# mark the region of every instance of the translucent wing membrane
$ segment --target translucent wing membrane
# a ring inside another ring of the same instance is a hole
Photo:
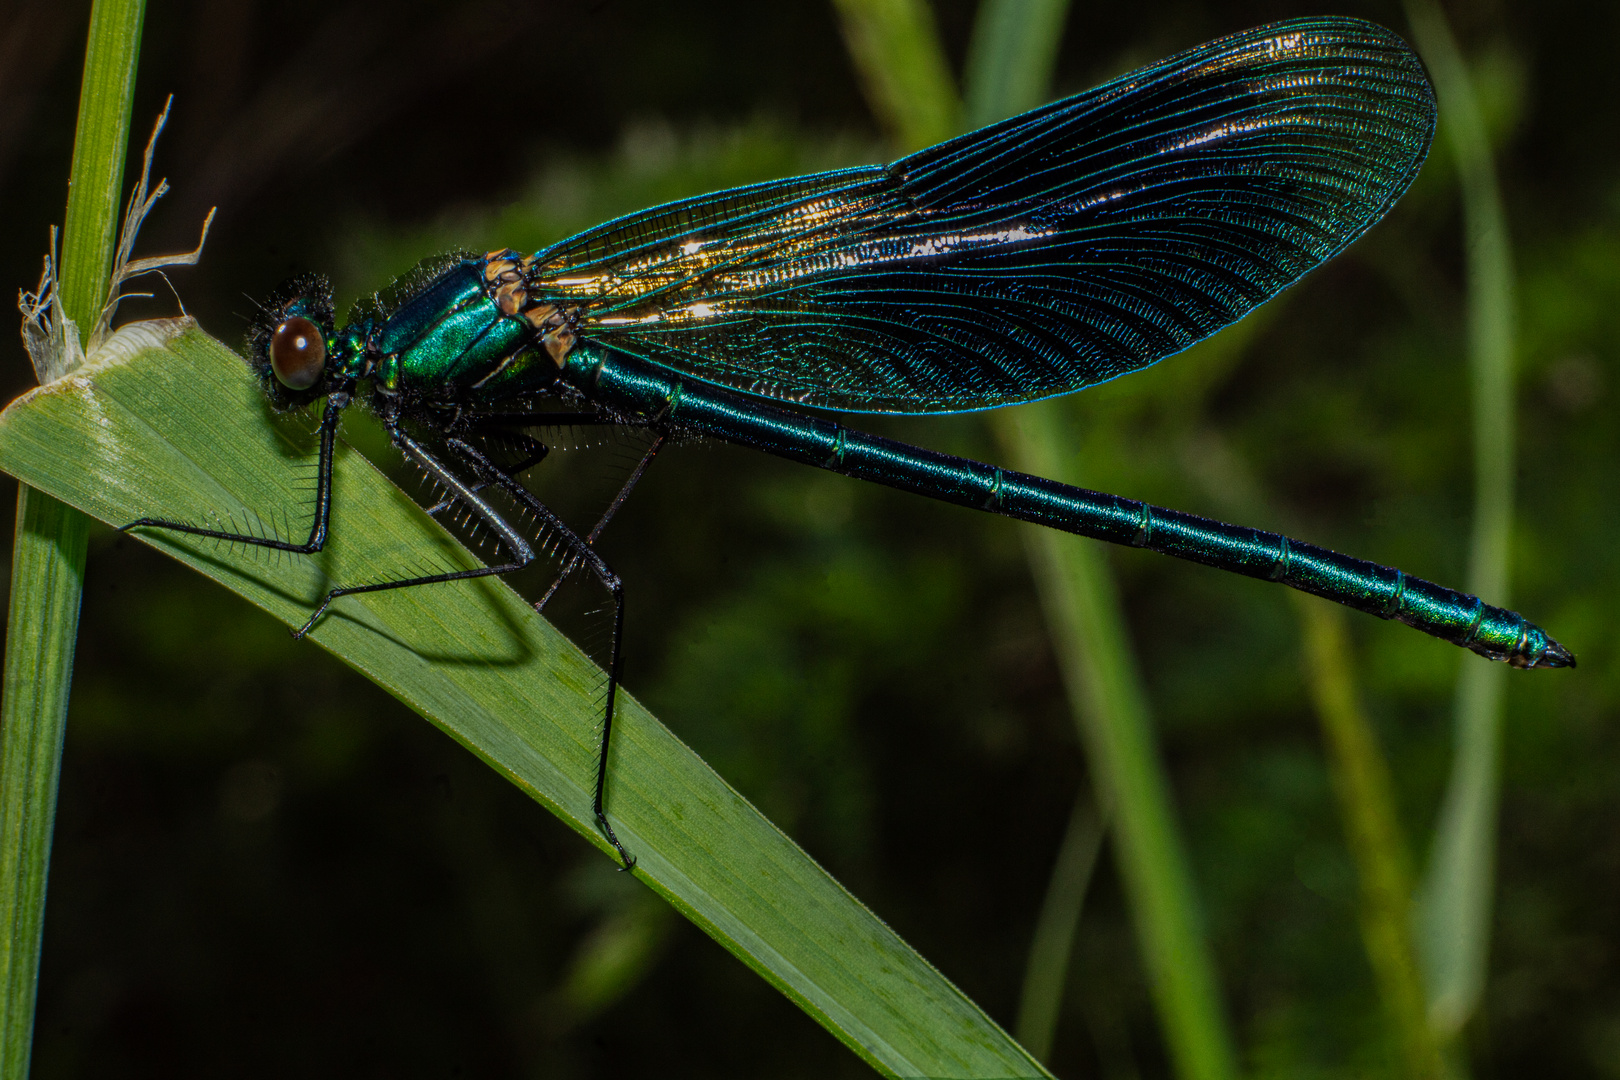
[[[722,192],[637,213],[566,240],[537,257],[541,288],[582,309],[580,336],[707,381],[762,396],[852,411],[941,412],[991,407],[1069,392],[1153,364],[1233,322],[1345,247],[1378,220],[1409,185],[1428,150],[1435,119],[1433,93],[1414,54],[1391,32],[1358,20],[1331,18],[1278,23],[1215,41],[1100,87],[882,166],[842,170]]]

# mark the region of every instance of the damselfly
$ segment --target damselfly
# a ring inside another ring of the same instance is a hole
[[[1344,248],[1380,219],[1415,178],[1434,133],[1435,99],[1417,57],[1392,33],[1356,19],[1327,18],[1282,22],[1220,39],[1104,85],[884,165],[837,170],[692,198],[614,220],[532,255],[506,250],[451,261],[389,308],[366,312],[337,328],[329,284],[314,276],[293,281],[267,303],[249,333],[250,360],[277,407],[298,408],[324,398],[313,526],[303,542],[151,519],[131,523],[300,553],[319,552],[328,535],[334,441],[342,411],[361,397],[400,449],[456,504],[493,532],[506,556],[494,565],[332,589],[295,635],[304,635],[339,597],[513,572],[536,559],[534,545],[483,494],[494,488],[537,519],[564,548],[564,573],[584,569],[612,594],[613,620],[594,806],[601,831],[630,866],[605,812],[608,748],[622,663],[623,587],[593,543],[662,444],[682,436],[726,440],[813,466],[1106,541],[1140,547],[1296,588],[1412,627],[1521,668],[1573,666],[1575,657],[1520,615],[1459,592],[1289,538],[1073,487],[862,433],[782,404],[856,412],[947,413],[998,407],[1068,393],[1153,364],[1232,323]],[[558,424],[616,425],[648,433],[652,446],[593,530],[576,534],[516,478],[549,449],[532,431]],[[477,441],[492,432],[512,435],[522,460],[497,462]]]

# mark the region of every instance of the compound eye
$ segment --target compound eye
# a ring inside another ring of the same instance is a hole
[[[268,350],[270,362],[276,378],[288,389],[299,391],[308,389],[318,381],[323,373],[326,350],[323,334],[318,326],[309,319],[296,316],[287,319],[278,326],[271,338]]]

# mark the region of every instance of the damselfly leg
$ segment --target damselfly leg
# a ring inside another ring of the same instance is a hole
[[[302,544],[280,538],[205,528],[181,522],[152,518],[142,518],[120,527],[119,532],[125,532],[140,527],[155,528],[208,538],[300,554],[313,554],[322,550],[327,539],[330,519],[332,469],[337,426],[342,412],[351,400],[347,393],[335,393],[328,397],[319,430],[320,445],[317,472],[315,507],[310,533]]]
[[[624,869],[630,869],[635,861],[617,837],[605,814],[605,793],[616,693],[622,670],[621,648],[625,606],[622,582],[589,543],[580,538],[560,520],[552,510],[514,477],[476,448],[462,440],[453,438],[446,442],[484,478],[491,481],[562,541],[568,552],[566,565],[585,565],[608,591],[613,603],[613,612],[602,732],[600,738],[593,808],[599,827],[621,857]]]
[[[549,447],[539,440],[520,432],[516,432],[509,435],[524,455],[519,461],[510,467],[510,471],[514,476],[519,475],[543,462],[549,453]],[[435,504],[425,511],[430,515],[436,516],[457,503],[458,499],[455,495],[447,493]],[[488,481],[481,479],[469,487],[472,492],[479,492],[488,486]]]
[[[420,467],[447,493],[447,497],[464,506],[485,524],[508,553],[509,560],[501,564],[331,589],[302,626],[293,632],[294,638],[302,638],[324,614],[332,602],[340,597],[512,573],[529,565],[535,558],[533,549],[527,540],[478,494],[474,486],[465,482],[435,458],[419,443],[400,428],[396,419],[389,419],[386,423],[392,442],[403,454]],[[460,449],[455,439],[448,444]]]
[[[520,429],[603,425],[619,427],[631,427],[617,420],[573,412],[502,412],[478,414],[462,421],[458,427],[470,433],[497,434],[518,441],[519,447],[530,454],[518,463],[502,470],[515,477],[545,458],[547,447]],[[620,508],[627,500],[669,438],[669,432],[652,428],[655,437],[584,539],[586,545],[593,546]],[[582,565],[578,557],[568,557],[545,592],[533,605],[536,611],[543,612],[560,587]],[[428,512],[437,514],[449,501],[448,497]],[[481,481],[473,490],[480,490],[485,485]]]
[[[639,482],[654,458],[667,440],[667,434],[659,433],[596,523],[585,538],[585,543],[593,548],[605,528]],[[541,598],[533,604],[537,612],[543,611],[555,593],[567,578],[580,565],[578,558],[571,558],[566,562]]]
[[[588,566],[607,589],[614,603],[606,697],[592,805],[598,824],[628,870],[635,861],[615,833],[605,814],[606,773],[617,687],[620,677],[624,604],[622,583],[591,547],[502,466],[462,439],[449,437],[445,443],[473,469],[476,479],[469,484],[401,428],[397,415],[383,418],[393,444],[446,493],[430,513],[460,503],[490,529],[508,557],[501,564],[330,589],[302,625],[291,632],[295,638],[306,636],[334,601],[346,596],[509,574],[529,566],[536,558],[532,544],[478,493],[486,487],[497,486],[537,519],[562,546],[565,567]],[[141,518],[120,529],[151,528],[299,554],[315,554],[324,548],[329,533],[332,478],[336,431],[342,411],[350,401],[348,394],[329,395],[320,427],[314,518],[308,538],[301,543],[273,537],[208,528],[157,518]],[[515,469],[531,468],[546,456],[546,446],[524,435],[520,447],[526,454]],[[595,418],[558,413],[559,423],[602,423]],[[633,482],[621,492],[612,509],[622,502]],[[634,475],[639,479],[650,453]]]

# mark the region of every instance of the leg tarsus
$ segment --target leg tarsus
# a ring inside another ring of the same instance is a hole
[[[621,861],[620,872],[632,870],[636,864],[636,857],[630,854],[616,835],[603,810],[599,806],[595,812],[598,825],[609,842],[618,854]]]
[[[319,605],[300,627],[290,630],[294,640],[301,640],[308,634],[315,624],[325,613],[334,599],[338,590],[330,590]]]

